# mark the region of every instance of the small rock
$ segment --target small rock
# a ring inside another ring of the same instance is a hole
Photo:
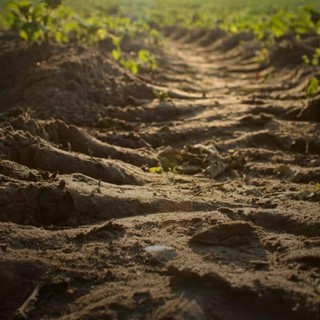
[[[175,249],[171,247],[159,245],[152,245],[154,246],[149,246],[145,248],[145,251],[149,257],[159,262],[166,262],[175,258],[177,255],[176,249]]]
[[[205,172],[212,178],[215,178],[221,174],[227,169],[227,165],[223,162],[218,162],[216,161],[212,163],[207,167]]]

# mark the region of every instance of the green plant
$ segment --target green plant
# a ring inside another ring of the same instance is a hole
[[[306,55],[303,56],[303,59],[306,64],[310,64],[315,67],[319,65],[320,59],[320,48],[317,48],[312,56],[310,57]]]
[[[147,50],[140,50],[138,53],[138,62],[139,66],[148,70],[148,71],[152,71],[156,69],[157,68],[157,64],[155,56],[149,51]]]
[[[165,101],[169,98],[169,93],[166,91],[156,91],[155,94],[157,98],[160,102]]]
[[[306,87],[306,95],[307,97],[311,97],[317,94],[319,87],[319,81],[316,77],[312,77],[309,81]]]
[[[9,14],[9,22],[12,29],[17,32],[22,39],[29,43],[49,41],[49,30],[50,18],[52,11],[58,8],[62,4],[63,0],[44,0],[37,4],[34,3],[28,0],[22,0],[18,1],[8,2]]]
[[[112,55],[115,61],[118,61],[120,65],[126,69],[127,70],[136,75],[139,71],[139,69],[146,69],[149,71],[155,70],[157,67],[156,57],[147,50],[140,50],[137,55],[136,59],[129,58],[125,58],[120,46],[120,38],[115,37],[113,40],[113,43],[115,47],[112,51]]]
[[[118,62],[119,62],[119,64],[127,70],[133,73],[133,74],[137,74],[138,72],[138,66],[137,62],[132,59],[128,59],[124,58],[123,53],[120,46],[120,39],[118,38],[114,38],[113,41],[113,43],[115,47],[116,48],[112,50],[112,55],[114,60]]]
[[[153,167],[149,168],[149,172],[154,173],[162,174],[164,171],[162,167],[160,166],[156,166],[158,167]]]

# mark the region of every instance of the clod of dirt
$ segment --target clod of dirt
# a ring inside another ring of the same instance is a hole
[[[100,226],[92,228],[86,233],[81,233],[75,236],[74,239],[75,241],[80,240],[84,240],[88,241],[93,239],[102,238],[115,238],[124,234],[125,233],[125,229],[122,225],[118,224],[111,220],[104,224]]]
[[[293,181],[294,179],[298,174],[298,172],[297,172],[289,167],[290,166],[283,165],[279,165],[279,166],[275,168],[275,171],[280,177],[289,181]]]
[[[226,35],[226,33],[220,29],[216,29],[210,32],[201,40],[199,44],[204,47],[210,45],[214,43],[218,40]]]
[[[320,248],[311,248],[313,249],[303,250],[298,250],[295,252],[288,255],[285,259],[287,262],[296,263],[303,265],[304,268],[315,268],[319,269],[320,267]]]
[[[320,97],[309,102],[307,106],[301,110],[298,116],[297,117],[298,120],[314,122],[320,122]]]
[[[190,239],[190,243],[197,243],[215,245],[234,246],[250,244],[250,241],[253,235],[253,231],[252,227],[249,223],[242,221],[234,221],[230,222],[221,224],[214,226],[203,232],[197,234]]]
[[[178,299],[170,300],[160,308],[157,311],[155,315],[155,319],[160,320],[168,319],[183,320],[187,319],[190,320],[202,320],[207,319],[201,307],[196,300]]]
[[[235,48],[242,42],[249,41],[253,39],[253,35],[251,33],[245,32],[241,32],[241,33],[230,35],[225,37],[221,37],[220,41],[216,41],[215,46],[215,47],[220,49],[222,52],[226,52],[231,50]]]
[[[171,247],[160,245],[152,245],[154,246],[149,246],[145,248],[145,251],[147,255],[148,256],[153,260],[159,262],[165,262],[174,259],[177,255],[177,253],[175,249]]]
[[[296,68],[298,65],[303,63],[302,57],[305,55],[309,56],[313,54],[313,49],[307,46],[302,43],[294,42],[289,42],[285,45],[276,45],[270,55],[269,63],[279,68],[289,67]]]
[[[185,174],[195,174],[203,172],[207,172],[210,177],[215,178],[226,170],[227,166],[223,157],[219,153],[217,149],[213,146],[208,146],[197,144],[199,145],[187,145],[181,150],[170,147],[165,148],[164,150],[160,152],[158,156],[160,161],[161,166],[166,170],[174,168],[177,172]]]
[[[25,188],[22,187],[17,189],[13,197],[14,201],[15,202],[7,204],[5,212],[1,212],[0,219],[5,221],[7,220],[22,224],[27,223],[44,225],[53,224],[62,224],[70,218],[74,211],[74,200],[72,194],[68,191],[63,190],[49,185],[40,187],[35,184],[31,184]]]
[[[221,162],[215,162],[211,164],[207,167],[207,168],[205,172],[212,178],[215,178],[221,174],[226,170],[227,166],[225,163]]]

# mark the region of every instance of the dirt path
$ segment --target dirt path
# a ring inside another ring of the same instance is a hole
[[[30,67],[19,75],[12,70],[19,52],[10,61],[13,52],[4,50],[0,63],[5,75],[0,79],[3,89],[0,102],[3,107],[1,130],[0,257],[0,317],[7,320],[16,317],[38,319],[320,319],[320,236],[319,195],[313,183],[320,181],[320,127],[314,105],[319,106],[319,100],[306,101],[302,90],[309,76],[304,66],[291,68],[290,56],[279,65],[281,54],[262,67],[253,57],[255,41],[241,44],[242,37],[212,38],[212,33],[200,36],[174,31],[166,43],[159,61],[160,69],[154,77],[141,76],[137,79],[124,73],[98,52],[88,49],[58,48],[51,54],[21,51]],[[177,171],[160,174],[148,172],[147,168],[155,167],[160,164],[165,169]],[[152,98],[155,89],[162,98]],[[32,62],[34,55],[39,61]]]

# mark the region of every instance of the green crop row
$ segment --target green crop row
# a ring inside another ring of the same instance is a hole
[[[27,0],[23,0],[16,2],[8,2],[9,14],[5,23],[16,29],[19,27],[27,41],[36,41],[52,30],[56,33],[52,36],[58,41],[68,41],[71,31],[76,32],[78,39],[88,42],[95,42],[105,37],[107,32],[117,36],[126,35],[132,37],[138,34],[144,35],[149,33],[150,38],[154,41],[159,41],[159,34],[153,27],[160,28],[170,26],[176,26],[190,30],[195,28],[210,29],[219,28],[229,33],[252,32],[259,40],[271,37],[279,38],[287,35],[298,36],[310,33],[320,34],[320,10],[310,6],[303,6],[297,7],[293,10],[277,9],[257,12],[257,8],[245,7],[241,10],[233,11],[224,10],[218,13],[213,8],[209,9],[205,6],[186,6],[181,9],[177,6],[165,8],[163,6],[166,1],[162,2],[158,11],[155,5],[144,6],[142,12],[133,6],[131,13],[125,12],[124,7],[120,5],[113,7],[110,2],[108,9],[100,6],[94,6],[90,14],[86,13],[80,17],[79,13],[68,6],[59,6],[62,0],[48,0],[37,3]],[[40,29],[46,28],[50,25],[50,30],[42,32]]]
[[[19,0],[7,2],[7,8],[0,16],[0,25],[4,29],[9,29],[17,33],[19,37],[30,45],[37,43],[63,43],[74,42],[82,44],[93,45],[104,41],[115,60],[126,69],[134,73],[144,69],[150,71],[155,69],[157,65],[154,55],[146,48],[160,45],[162,39],[159,32],[151,27],[141,19],[135,20],[125,17],[105,14],[103,10],[97,10],[91,14],[80,14],[71,7],[63,4],[63,0],[46,0],[40,1]],[[138,39],[141,43],[142,48],[136,52],[123,50],[122,47],[126,47],[133,39]]]
[[[153,71],[157,65],[156,59],[149,49],[162,43],[161,29],[172,26],[188,30],[201,29],[207,30],[220,29],[230,34],[242,32],[250,33],[261,41],[261,50],[259,56],[264,58],[268,56],[270,48],[282,41],[298,41],[307,35],[320,35],[320,2],[316,0],[283,0],[280,4],[270,0],[217,0],[213,1],[203,0],[100,0],[15,0],[6,2],[6,6],[0,5],[0,27],[13,30],[24,40],[28,43],[55,42],[59,43],[74,42],[91,45],[102,42],[106,43],[113,57],[120,65],[134,73],[144,69]],[[302,57],[309,65],[318,66],[320,57],[319,48],[314,48],[314,54]],[[138,39],[141,46],[140,50],[134,50],[127,44]]]

